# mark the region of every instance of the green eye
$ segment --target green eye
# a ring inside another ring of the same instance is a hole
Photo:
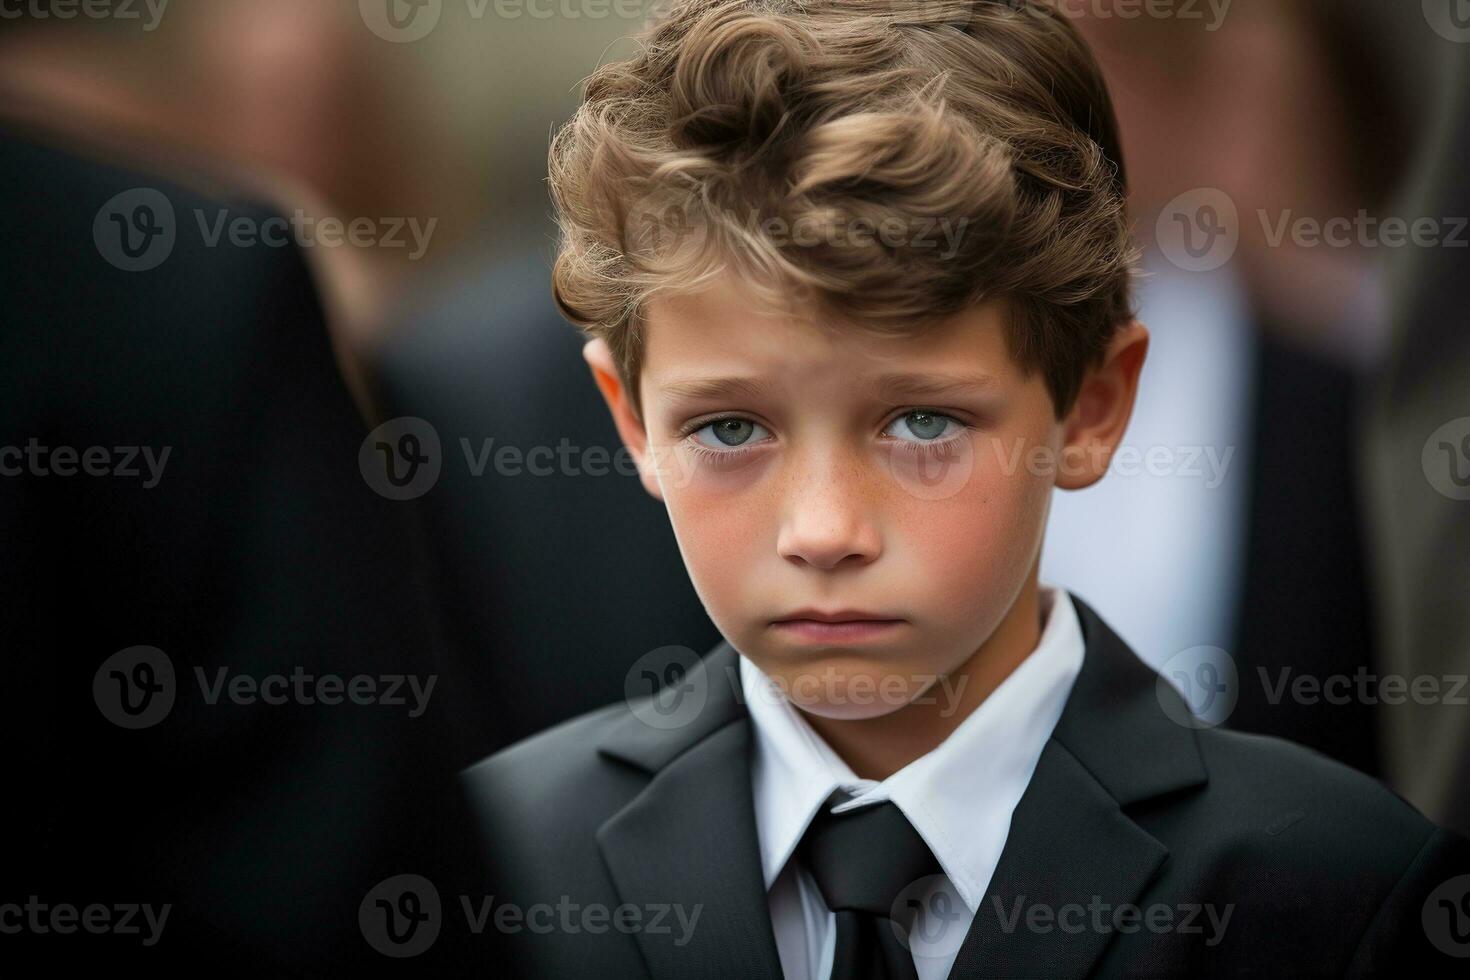
[[[947,415],[921,410],[914,410],[894,420],[885,433],[907,441],[932,441],[951,433],[950,424],[959,425],[958,421]]]
[[[763,427],[749,420],[731,417],[714,421],[693,432],[696,441],[703,445],[713,448],[737,448],[749,442],[758,431],[764,431]],[[711,437],[706,439],[706,433]]]

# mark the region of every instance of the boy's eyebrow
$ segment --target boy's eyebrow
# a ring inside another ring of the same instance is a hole
[[[659,388],[662,394],[691,400],[740,397],[752,398],[759,397],[767,391],[769,385],[758,379],[735,377],[727,378],[696,378],[675,380],[664,384]]]
[[[919,374],[884,374],[876,380],[875,389],[883,397],[892,400],[898,400],[906,396],[918,396],[939,397],[967,392],[995,390],[999,385],[998,381],[990,375],[962,376]]]
[[[968,392],[993,390],[999,386],[997,380],[989,375],[961,376],[923,374],[890,373],[879,376],[874,383],[874,389],[881,397],[893,400],[917,396],[940,397]],[[728,398],[758,398],[768,391],[769,385],[761,379],[735,377],[720,378],[696,378],[673,380],[662,385],[659,390],[664,395],[692,400]]]

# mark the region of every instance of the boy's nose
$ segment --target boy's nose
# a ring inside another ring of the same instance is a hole
[[[860,565],[874,561],[881,552],[881,536],[864,503],[859,489],[851,486],[837,474],[829,470],[824,473],[815,473],[793,486],[784,521],[778,536],[777,549],[782,558],[824,570],[832,570],[843,564]]]

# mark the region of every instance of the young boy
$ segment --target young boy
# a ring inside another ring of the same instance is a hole
[[[497,903],[512,904],[513,973],[549,977],[1119,977],[1440,975],[1470,950],[1470,868],[1460,842],[1370,779],[1285,742],[1206,728],[1084,602],[1036,578],[1050,494],[1101,480],[1128,423],[1149,334],[1131,315],[1132,246],[1125,218],[1125,179],[1112,108],[1097,66],[1067,18],[1034,2],[682,0],[649,25],[638,57],[599,68],[551,152],[551,182],[564,233],[554,286],[564,314],[591,334],[584,355],[649,493],[665,503],[694,586],[725,640],[702,660],[649,654],[630,671],[630,692],[648,677],[668,686],[556,727],[465,772],[491,854]]]

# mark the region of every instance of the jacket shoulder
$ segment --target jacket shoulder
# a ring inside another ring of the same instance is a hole
[[[616,702],[564,721],[495,752],[463,770],[460,776],[462,784],[471,795],[513,788],[521,799],[537,799],[560,792],[577,791],[583,777],[609,764],[599,755],[599,745],[631,715],[626,702]]]
[[[1402,797],[1380,781],[1317,751],[1279,738],[1225,729],[1206,729],[1198,732],[1198,746],[1210,779],[1205,794],[1209,815],[1221,826],[1236,827],[1237,845],[1253,840],[1256,847],[1268,848],[1286,863],[1316,864],[1323,873],[1351,870],[1393,880],[1407,868],[1439,829]]]
[[[648,775],[601,754],[598,747],[631,715],[627,703],[618,702],[565,721],[499,751],[460,772],[461,787],[487,843],[517,842],[589,839],[604,820],[646,785]]]

